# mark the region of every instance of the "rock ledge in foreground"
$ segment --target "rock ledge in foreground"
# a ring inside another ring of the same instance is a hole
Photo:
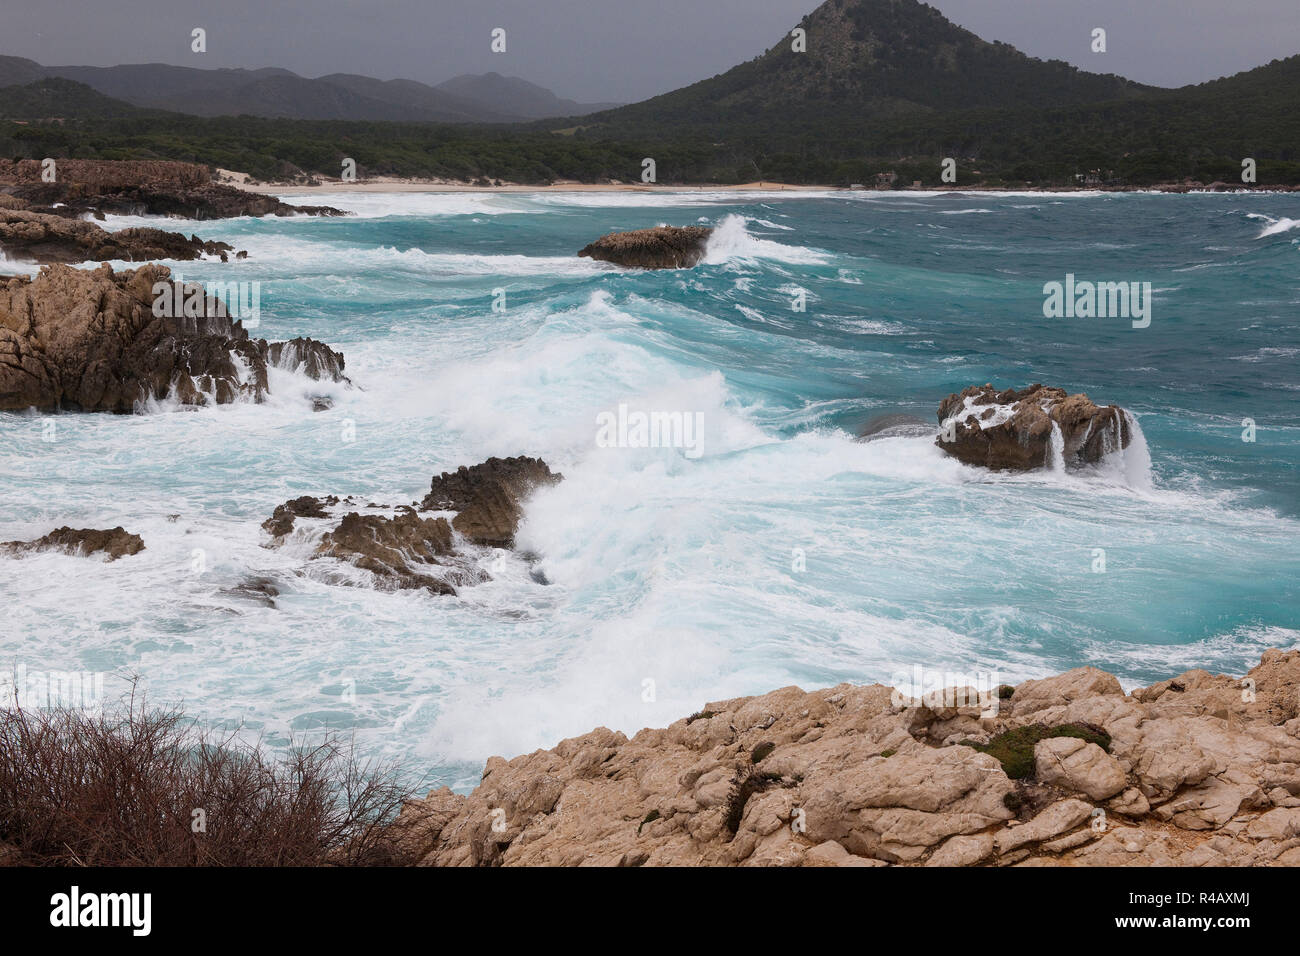
[[[951,695],[907,700],[889,687],[842,684],[808,693],[796,687],[715,703],[662,729],[644,729],[631,738],[604,728],[513,759],[489,758],[479,785],[468,797],[443,788],[408,803],[396,824],[426,865],[995,866],[1300,866],[1300,651],[1269,650],[1243,680],[1198,670],[1125,695],[1115,677],[1088,666],[970,699]],[[1034,749],[1008,750],[998,744],[1010,738]],[[987,744],[988,754],[962,743]]]

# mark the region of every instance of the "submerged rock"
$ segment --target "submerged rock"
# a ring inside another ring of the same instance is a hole
[[[1059,464],[1068,469],[1098,462],[1107,454],[1126,448],[1133,439],[1129,413],[1116,405],[1098,406],[1083,393],[1068,395],[1064,389],[1035,384],[1019,391],[1011,389],[1000,391],[988,384],[969,387],[942,400],[938,412],[940,432],[935,444],[964,463],[999,470],[1030,470]]]
[[[112,561],[124,556],[135,555],[146,548],[140,535],[127,532],[120,526],[109,530],[75,529],[65,526],[56,529],[40,538],[28,542],[18,541],[0,542],[0,551],[16,554],[37,551],[60,551],[64,553],[88,556],[92,554],[103,554],[106,561]]]
[[[583,248],[577,255],[629,267],[652,269],[666,269],[689,268],[697,264],[704,256],[712,229],[698,226],[686,227],[659,226],[654,228],[608,234]]]
[[[115,273],[108,264],[91,271],[56,265],[44,267],[35,278],[17,276],[0,284],[0,411],[21,409],[131,412],[143,401],[172,397],[186,405],[225,404],[242,397],[261,402],[268,392],[267,365],[286,362],[289,355],[306,375],[343,382],[344,356],[309,338],[274,344],[249,338],[241,323],[231,319],[219,299],[201,297],[201,314],[155,316],[155,286],[172,287],[169,268],[153,265]],[[184,289],[199,291],[201,286],[187,284]]]
[[[277,584],[273,579],[263,576],[253,576],[246,579],[234,587],[223,589],[222,593],[237,598],[249,601],[271,609],[276,609],[277,605],[274,598],[279,596],[281,592]]]
[[[869,421],[858,433],[857,440],[864,441],[895,437],[917,437],[934,435],[934,428],[926,420],[914,415],[902,413],[890,413],[877,416]]]
[[[1300,860],[1300,723],[1295,692],[1300,683],[1300,652],[1269,650],[1244,680],[1196,671],[1125,696],[1113,676],[1088,668],[1019,684],[992,714],[980,706],[932,706],[886,687],[844,685],[807,692],[796,687],[714,703],[661,729],[643,729],[633,737],[603,728],[512,759],[489,757],[477,789],[463,796],[444,788],[407,804],[396,824],[426,865],[616,866],[1149,865],[1293,865]],[[997,756],[962,745],[978,735],[1005,737],[1023,736],[1026,779],[1011,780]],[[1075,725],[1098,728],[1085,739],[1058,734]],[[1258,693],[1244,701],[1243,685]]]

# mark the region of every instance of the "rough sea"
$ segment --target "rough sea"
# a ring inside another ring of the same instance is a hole
[[[127,691],[132,676],[149,702],[277,743],[335,729],[373,756],[400,759],[420,783],[472,788],[488,755],[515,756],[603,725],[628,732],[669,723],[715,700],[779,688],[884,681],[911,668],[990,673],[1009,683],[1087,664],[1115,673],[1128,688],[1196,668],[1242,674],[1266,648],[1300,643],[1300,195],[652,192],[330,194],[297,201],[337,205],[357,215],[162,223],[116,216],[106,226],[161,225],[250,250],[247,261],[171,263],[187,280],[260,282],[259,338],[313,337],[344,353],[353,387],[329,386],[333,409],[312,411],[320,384],[274,369],[269,402],[185,410],[168,403],[123,416],[0,414],[0,540],[36,538],[57,526],[125,528],[144,536],[146,551],[111,563],[53,554],[0,559],[0,662],[6,670],[101,672],[109,698]],[[333,494],[402,505],[425,495],[432,475],[494,456],[539,455],[566,480],[530,500],[517,542],[538,561],[493,555],[493,580],[450,597],[371,589],[363,572],[325,573],[307,533],[272,551],[260,523],[291,496]],[[1128,408],[1141,426],[1135,443],[1094,470],[993,474],[946,458],[928,433],[855,441],[872,418],[902,412],[931,422],[945,395],[988,382],[1003,388],[1040,382]],[[689,270],[642,272],[577,258],[575,251],[606,232],[664,224],[717,226],[705,263]],[[1151,283],[1150,326],[1119,317],[1045,318],[1044,284],[1077,280]],[[701,427],[696,447],[603,447],[597,416],[627,409],[690,415]],[[276,581],[275,609],[226,591],[253,576]]]

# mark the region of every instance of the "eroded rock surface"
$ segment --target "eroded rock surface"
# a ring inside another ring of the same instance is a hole
[[[937,412],[941,430],[935,444],[964,463],[999,470],[1027,470],[1058,465],[1069,469],[1098,462],[1107,455],[1130,445],[1133,428],[1129,414],[1117,405],[1097,406],[1084,394],[1067,395],[1066,390],[1035,384],[1021,390],[998,390],[988,384],[968,388],[943,400]]]
[[[41,263],[71,263],[118,260],[137,262],[161,259],[193,260],[205,255],[220,257],[226,261],[235,250],[229,243],[202,240],[197,236],[146,227],[136,227],[110,232],[91,222],[49,213],[0,208],[0,251],[10,258]]]
[[[141,402],[171,397],[187,405],[226,404],[241,397],[260,402],[268,392],[267,366],[292,362],[306,374],[330,381],[343,381],[343,356],[308,338],[273,344],[249,337],[240,322],[232,320],[218,299],[202,298],[201,314],[160,317],[154,314],[155,284],[172,282],[168,268],[151,265],[115,273],[108,264],[91,271],[56,265],[43,268],[35,278],[20,276],[0,282],[0,411],[21,409],[132,412]]]
[[[333,207],[289,205],[276,198],[213,182],[210,168],[199,164],[164,161],[120,161],[60,159],[56,159],[57,178],[53,184],[42,181],[42,164],[34,160],[0,160],[0,190],[28,208],[50,208],[60,203],[67,214],[80,215],[84,213],[171,216],[200,220],[247,216],[307,214],[333,216],[347,214]]]
[[[33,541],[18,541],[0,542],[0,552],[15,554],[38,551],[54,551],[85,556],[101,553],[105,561],[112,561],[122,557],[136,554],[145,549],[141,536],[126,531],[120,526],[109,530],[87,529],[75,529],[63,526]]]
[[[428,865],[916,865],[949,866],[1062,865],[1296,865],[1300,860],[1300,652],[1270,650],[1244,680],[1197,671],[1125,695],[1113,677],[1091,667],[1019,684],[991,716],[984,700],[967,707],[928,706],[924,701],[899,699],[889,687],[843,685],[807,693],[795,687],[709,704],[698,714],[631,737],[604,728],[515,759],[489,758],[480,785],[467,796],[443,788],[408,804],[398,822]],[[961,744],[962,739],[984,740],[1019,728],[1062,725],[1098,727],[1109,749],[1075,737],[1047,736],[1022,755],[1037,772],[1024,779],[1010,780],[1000,759]]]
[[[685,227],[661,226],[656,228],[611,233],[591,243],[579,251],[578,255],[629,267],[652,269],[668,269],[689,268],[695,265],[704,257],[708,240],[713,231],[709,227]]]
[[[540,458],[518,457],[503,459],[494,457],[472,467],[461,466],[456,472],[445,472],[433,478],[430,491],[421,504],[421,511],[457,511],[451,525],[473,543],[490,547],[511,548],[522,512],[520,502],[538,486],[557,483],[563,476],[553,473]]]
[[[316,551],[317,556],[343,559],[373,574],[378,588],[398,590],[422,588],[438,594],[455,594],[457,587],[477,583],[488,578],[468,560],[458,559],[454,548],[451,526],[445,518],[422,519],[413,510],[407,509],[392,517],[349,512],[334,530],[325,534]]]
[[[437,594],[455,594],[459,588],[492,580],[484,565],[484,548],[512,548],[526,497],[539,486],[560,481],[562,476],[552,472],[542,459],[518,457],[505,459],[495,458],[434,477],[420,511],[455,512],[450,521],[446,516],[421,517],[413,506],[393,508],[371,503],[359,512],[350,498],[304,496],[282,503],[262,526],[272,537],[271,546],[283,545],[300,518],[341,520],[321,537],[312,558],[335,558],[370,572],[374,586],[391,590],[424,589]],[[533,571],[534,580],[546,581]]]

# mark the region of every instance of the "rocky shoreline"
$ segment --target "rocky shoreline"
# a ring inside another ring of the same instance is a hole
[[[933,690],[916,699],[885,685],[840,685],[811,692],[790,686],[765,695],[710,703],[663,729],[644,729],[631,738],[605,727],[515,759],[489,758],[477,789],[465,796],[443,787],[407,804],[395,825],[425,866],[1300,866],[1300,651],[1269,650],[1242,679],[1195,670],[1126,694],[1115,677],[1090,666],[1001,688]]]
[[[0,194],[32,210],[74,217],[92,215],[102,219],[105,214],[170,216],[199,220],[271,215],[281,216],[298,215],[342,216],[347,213],[329,206],[300,206],[285,203],[276,198],[214,181],[211,169],[200,164],[165,161],[116,161],[56,159],[54,182],[44,180],[42,163],[32,160],[0,160]]]
[[[168,267],[152,265],[116,273],[107,263],[92,271],[64,265],[45,266],[36,277],[0,278],[0,411],[33,409],[131,413],[145,401],[172,398],[186,405],[227,404],[242,397],[260,403],[269,392],[268,366],[296,368],[314,379],[345,383],[343,356],[318,342],[303,338],[273,343],[249,337],[241,322],[230,318],[224,303],[203,293],[201,285],[183,284],[202,307],[187,314],[157,314],[158,287],[174,286]]]
[[[227,260],[248,255],[226,244],[150,227],[135,227],[109,232],[89,220],[104,220],[107,214],[168,217],[207,220],[244,216],[289,215],[341,216],[347,213],[329,206],[295,206],[271,197],[213,181],[211,171],[205,166],[178,162],[57,160],[53,168],[54,182],[43,179],[43,165],[33,160],[0,160],[0,254],[41,264],[116,261],[142,262],[159,259],[193,260],[206,256]]]

